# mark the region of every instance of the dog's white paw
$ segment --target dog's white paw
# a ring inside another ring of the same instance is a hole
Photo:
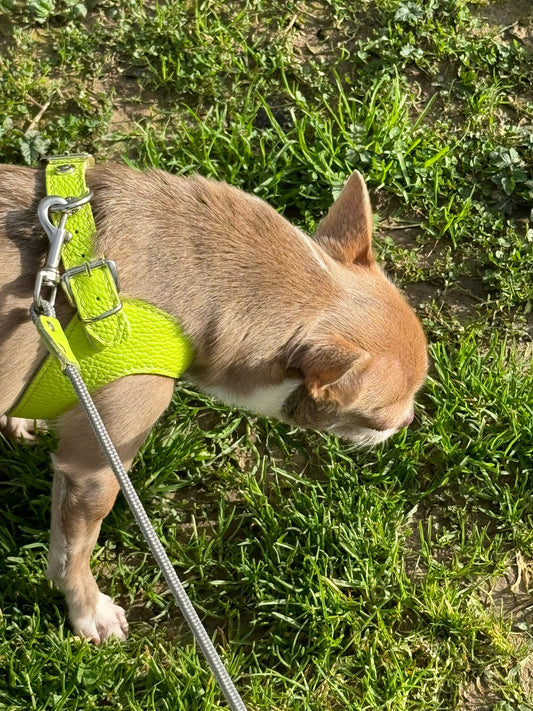
[[[33,420],[11,417],[4,415],[0,417],[0,428],[9,436],[17,440],[22,439],[28,442],[33,442],[35,439],[35,425]]]
[[[121,641],[126,639],[128,632],[128,625],[123,608],[114,604],[111,598],[103,593],[99,593],[99,598],[93,613],[77,616],[71,615],[71,623],[75,634],[89,639],[97,645],[113,635]]]

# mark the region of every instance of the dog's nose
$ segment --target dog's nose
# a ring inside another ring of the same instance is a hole
[[[414,418],[414,409],[410,408],[406,414],[400,426],[401,429],[408,427],[412,422]]]

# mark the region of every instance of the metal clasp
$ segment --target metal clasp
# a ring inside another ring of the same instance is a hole
[[[90,201],[91,195],[90,190],[85,196],[64,198],[57,196],[47,196],[40,201],[38,208],[38,218],[49,239],[50,245],[46,260],[42,269],[38,272],[34,289],[34,303],[40,312],[53,307],[55,303],[57,288],[61,278],[58,268],[61,260],[61,251],[64,244],[69,242],[72,236],[65,227],[68,217],[73,214],[83,205]],[[57,226],[52,223],[49,217],[50,212],[62,212],[60,220]],[[48,299],[43,297],[44,288],[49,289]]]

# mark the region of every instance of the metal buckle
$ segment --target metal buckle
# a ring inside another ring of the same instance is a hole
[[[77,306],[70,282],[72,277],[86,272],[89,277],[93,269],[108,268],[115,283],[117,292],[121,290],[115,261],[101,258],[66,270],[61,277],[61,283],[70,304],[76,309]],[[99,315],[89,318],[79,318],[84,323],[94,323],[110,316],[116,313],[122,309],[122,304],[120,301],[117,305]]]
[[[59,161],[71,159],[76,160],[92,158],[92,154],[86,152],[76,153],[71,153],[66,152],[62,154],[55,154],[45,157],[45,160],[49,163],[53,163]]]

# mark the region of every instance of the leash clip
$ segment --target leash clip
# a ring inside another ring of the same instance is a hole
[[[69,242],[72,236],[65,227],[68,217],[76,212],[83,205],[90,201],[91,195],[89,190],[84,196],[64,198],[57,196],[47,196],[40,201],[38,208],[38,216],[40,223],[48,237],[50,245],[46,260],[42,269],[38,272],[34,289],[34,304],[39,311],[43,312],[53,308],[59,283],[61,278],[58,268],[61,260],[61,252],[63,245]],[[57,226],[52,223],[49,216],[50,212],[58,212],[62,214]],[[48,299],[43,297],[43,289],[49,289]]]

